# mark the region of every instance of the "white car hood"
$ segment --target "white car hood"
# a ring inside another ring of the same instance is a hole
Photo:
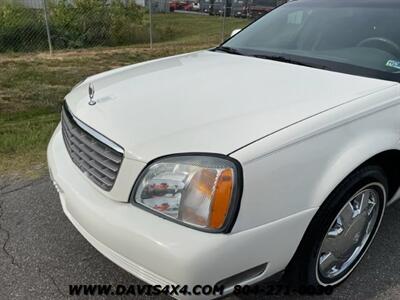
[[[134,65],[114,70],[90,77],[67,95],[66,99],[71,112],[85,123],[120,145],[125,149],[125,156],[145,162],[164,155],[188,152],[204,152],[228,154],[258,139],[324,111],[366,95],[393,86],[392,82],[355,76],[273,61],[209,51],[202,51]],[[88,105],[89,100],[88,87],[89,83],[94,84],[96,105],[92,106]]]

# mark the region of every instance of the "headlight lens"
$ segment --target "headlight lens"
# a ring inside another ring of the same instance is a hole
[[[135,202],[157,213],[188,225],[210,231],[223,231],[228,227],[234,216],[238,203],[240,191],[239,181],[241,175],[237,164],[230,159],[217,156],[191,155],[167,157],[156,161],[146,168],[136,184],[133,196]]]

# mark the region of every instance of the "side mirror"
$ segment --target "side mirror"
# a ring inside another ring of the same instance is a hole
[[[241,29],[236,29],[232,31],[231,36],[232,37],[241,31]]]

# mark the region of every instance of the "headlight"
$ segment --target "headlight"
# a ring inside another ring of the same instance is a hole
[[[207,231],[227,231],[234,221],[239,204],[241,188],[241,169],[240,164],[228,157],[199,155],[181,155],[162,158],[151,163],[142,173],[135,185],[131,201],[144,207],[160,215],[184,224]]]

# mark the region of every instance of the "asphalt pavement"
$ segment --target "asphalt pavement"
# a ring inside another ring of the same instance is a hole
[[[103,284],[122,285],[145,284],[111,262],[94,249],[76,230],[63,214],[58,196],[48,177],[30,182],[17,182],[8,183],[0,181],[0,299],[63,299],[68,298],[70,284]],[[317,299],[400,299],[400,203],[388,208],[382,227],[374,243],[361,264],[352,276],[336,290],[332,296],[326,297],[311,297]],[[230,296],[224,299],[249,299],[249,297]],[[290,299],[299,298],[305,299],[307,297],[291,296]],[[143,299],[148,297],[141,296],[137,298]],[[257,299],[261,298],[259,294]]]

